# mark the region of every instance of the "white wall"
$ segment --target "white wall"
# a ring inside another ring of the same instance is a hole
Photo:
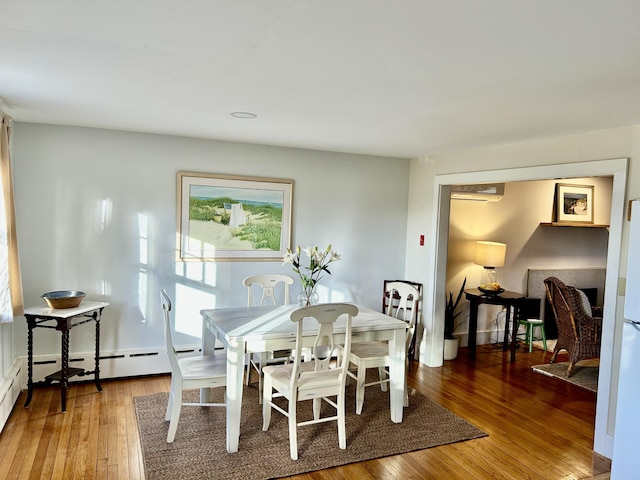
[[[87,299],[108,301],[110,305],[103,314],[101,347],[104,352],[163,345],[158,290],[166,287],[175,300],[178,329],[185,334],[181,343],[194,343],[200,336],[200,309],[244,305],[247,297],[241,280],[247,275],[263,272],[292,273],[290,265],[283,266],[281,262],[235,262],[181,263],[175,261],[176,231],[176,174],[179,170],[293,179],[293,245],[332,245],[344,258],[332,266],[332,274],[321,281],[321,301],[354,301],[379,310],[383,278],[402,278],[404,270],[409,161],[404,159],[363,156],[81,128],[17,123],[14,128],[13,151],[18,233],[26,306],[42,305],[41,294],[49,290],[78,289],[87,292]],[[35,350],[40,355],[59,352],[59,333],[41,329],[36,331]],[[71,351],[92,351],[93,330],[78,328],[71,333]],[[16,355],[26,355],[26,326],[23,318],[17,318],[13,329]],[[148,261],[143,263],[140,251],[148,248]],[[292,298],[296,298],[300,283],[296,278]],[[148,234],[141,229],[142,223],[148,224]]]

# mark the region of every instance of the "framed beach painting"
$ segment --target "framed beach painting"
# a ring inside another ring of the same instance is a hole
[[[186,172],[178,172],[177,178],[178,230],[178,256],[180,261],[199,260],[232,261],[280,261],[290,244],[293,180]]]
[[[558,183],[556,186],[556,222],[587,223],[593,224],[594,220],[594,189],[593,185],[579,185]]]

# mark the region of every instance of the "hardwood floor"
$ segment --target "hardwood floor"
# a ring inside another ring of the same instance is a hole
[[[566,479],[607,478],[611,461],[592,452],[595,405],[595,394],[560,381],[531,372],[530,365],[548,362],[550,354],[537,350],[531,353],[520,348],[514,365],[508,362],[508,354],[489,346],[479,347],[476,361],[470,361],[464,348],[456,360],[446,362],[443,368],[430,368],[414,363],[409,375],[409,385],[487,432],[488,437],[396,456],[333,468],[291,477],[298,480],[385,479]],[[169,390],[169,376],[143,378],[103,381],[103,392],[98,393],[92,383],[73,384],[69,391],[67,413],[59,413],[59,391],[51,387],[37,389],[28,410],[22,406],[25,396],[24,391],[0,437],[0,478],[13,479],[143,479],[144,473],[132,397]]]

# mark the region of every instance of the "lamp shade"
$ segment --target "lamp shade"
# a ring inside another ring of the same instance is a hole
[[[478,241],[476,244],[476,251],[474,263],[489,268],[501,267],[504,266],[506,251],[506,244],[502,243],[487,241]]]

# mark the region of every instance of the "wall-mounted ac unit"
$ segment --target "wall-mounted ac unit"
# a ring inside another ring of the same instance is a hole
[[[451,185],[451,199],[482,201],[488,201],[493,202],[501,200],[504,194],[504,183],[496,183],[492,184],[455,185]]]

